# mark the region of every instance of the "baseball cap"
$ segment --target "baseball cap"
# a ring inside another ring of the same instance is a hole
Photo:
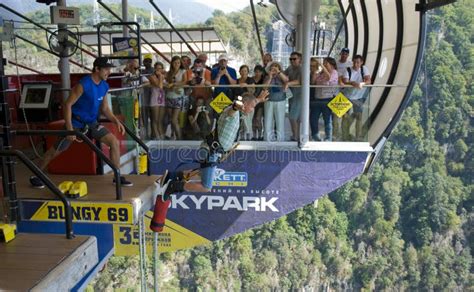
[[[350,52],[349,48],[346,47],[341,49],[341,53],[345,53],[349,54]]]
[[[224,60],[228,61],[229,59],[226,54],[221,54],[218,59],[218,61]]]
[[[111,68],[116,67],[111,63],[109,63],[109,59],[106,57],[99,57],[95,59],[93,65],[94,69],[95,67],[104,68]]]

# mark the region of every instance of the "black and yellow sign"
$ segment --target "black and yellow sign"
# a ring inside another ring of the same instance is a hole
[[[73,222],[87,222],[108,223],[133,224],[133,208],[131,204],[121,204],[94,202],[71,202]],[[22,201],[22,209],[23,219],[35,221],[64,221],[65,217],[65,210],[62,202],[56,201]]]
[[[179,250],[210,243],[209,240],[173,222],[167,219],[162,233],[158,233],[158,252],[167,252]],[[114,238],[115,255],[122,256],[134,256],[139,254],[139,232],[138,225],[120,225],[113,225]],[[150,219],[154,212],[148,211],[145,217],[145,222],[146,234],[145,238],[146,242],[147,254],[152,254],[153,232],[149,229]]]
[[[348,111],[352,108],[352,104],[350,100],[344,96],[345,95],[341,92],[333,98],[328,104],[328,106],[332,111],[335,114],[340,118]]]
[[[232,101],[226,96],[224,92],[221,92],[210,104],[210,105],[217,113],[221,113],[225,108],[232,104]]]

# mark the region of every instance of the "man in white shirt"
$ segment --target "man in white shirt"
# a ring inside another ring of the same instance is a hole
[[[343,48],[340,53],[340,57],[338,61],[337,59],[336,65],[337,63],[337,69],[340,80],[342,83],[342,77],[344,76],[345,72],[348,67],[352,67],[352,62],[349,58],[350,50],[347,48]]]
[[[353,104],[352,112],[345,115],[342,122],[343,140],[346,141],[350,139],[349,130],[355,118],[356,121],[356,140],[360,141],[364,140],[365,134],[362,130],[363,123],[362,119],[362,115],[365,107],[364,104],[369,92],[367,88],[364,88],[364,85],[369,85],[371,82],[371,74],[368,68],[363,65],[364,61],[362,55],[355,55],[353,58],[353,66],[346,69],[343,76],[343,83],[354,87],[344,90],[344,94],[350,99]]]
[[[344,75],[347,70],[347,68],[352,67],[352,62],[349,58],[350,51],[349,48],[342,48],[340,52],[340,57],[336,62],[336,68],[338,73],[339,79],[339,84],[342,85],[344,84],[342,79]],[[341,129],[341,119],[337,115],[333,114],[332,120],[333,122],[333,139],[336,140],[340,140],[341,136],[340,137]]]

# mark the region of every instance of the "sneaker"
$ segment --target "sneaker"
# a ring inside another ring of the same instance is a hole
[[[127,180],[126,179],[125,177],[121,176],[120,179],[121,186],[129,187],[133,186],[133,183]],[[115,179],[114,177],[113,182],[115,185]]]
[[[41,189],[45,187],[44,183],[37,177],[35,176],[31,176],[29,180],[32,187],[34,188]]]

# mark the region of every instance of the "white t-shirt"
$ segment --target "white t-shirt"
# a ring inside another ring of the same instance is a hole
[[[348,60],[345,60],[347,61],[343,63],[339,61],[336,62],[337,66],[338,75],[340,76],[344,76],[344,72],[347,71],[346,68],[351,67],[353,66],[352,61]]]
[[[350,68],[351,74],[350,80],[349,81],[359,82],[363,82],[365,76],[370,76],[371,74],[371,73],[368,68],[364,65],[363,67],[362,65],[363,70],[353,70],[355,69],[351,66]],[[348,79],[349,79],[349,73],[347,69],[344,70],[343,78]],[[363,71],[364,75],[363,77],[361,71]]]
[[[363,70],[355,70],[351,67],[350,66],[351,76],[349,81],[353,81],[358,83],[363,82],[364,78],[362,78],[365,76],[370,76],[371,74],[369,70],[366,66],[362,66]],[[345,88],[345,92],[347,97],[352,100],[356,100],[364,98],[366,95],[367,88],[358,89],[354,88]],[[344,79],[349,79],[349,73],[347,69],[346,69],[343,76]],[[365,72],[363,76],[362,75],[361,71]]]

